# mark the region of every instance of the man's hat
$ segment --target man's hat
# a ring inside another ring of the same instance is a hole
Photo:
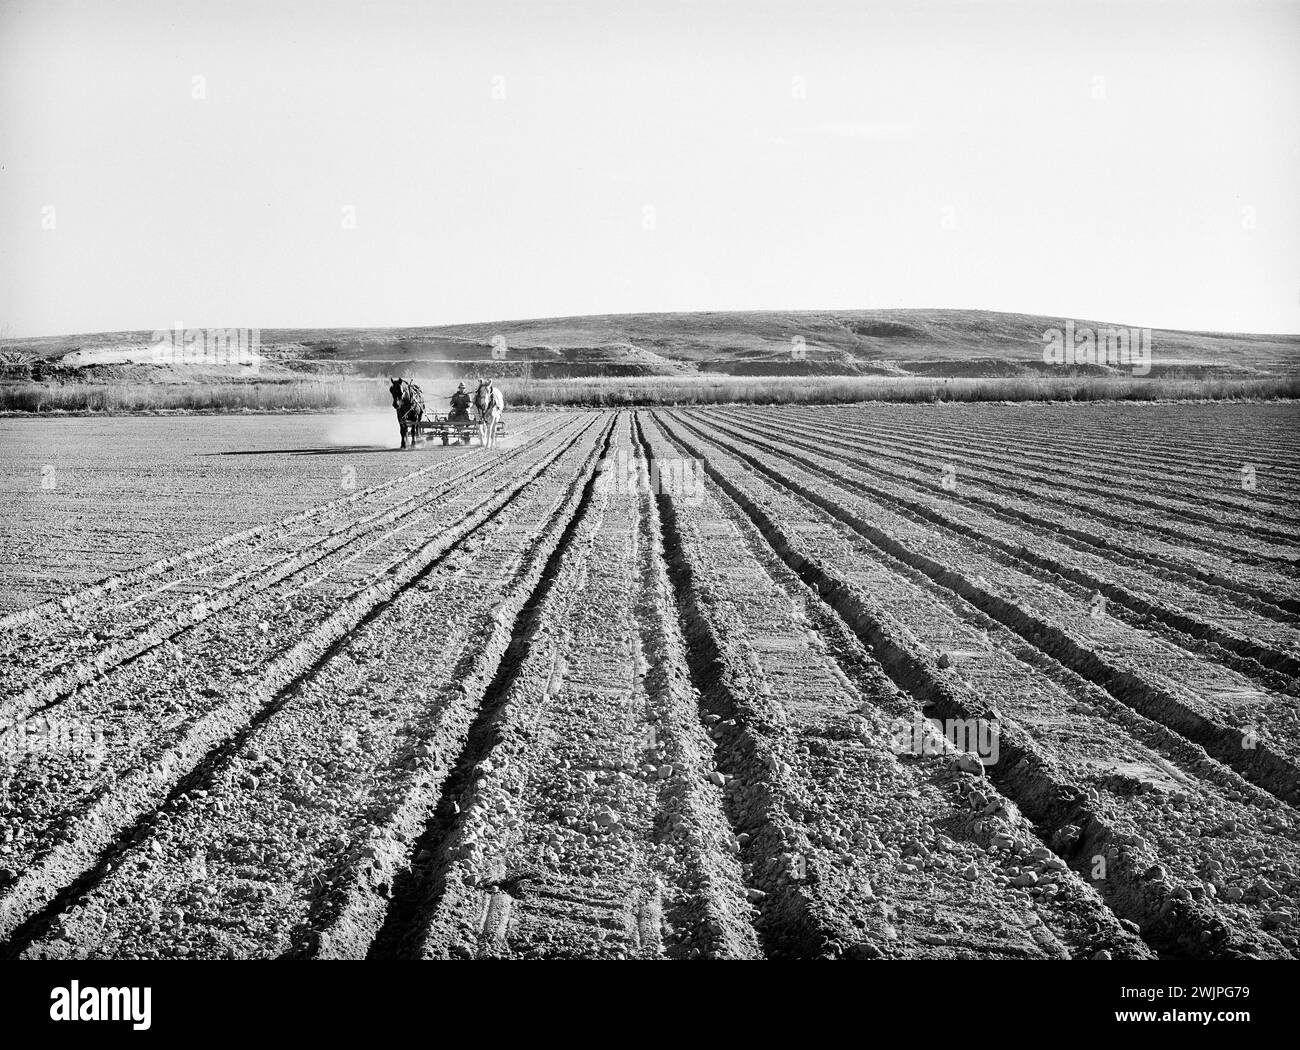
[[[458,391],[463,391],[465,388],[463,381],[462,383],[458,384]]]

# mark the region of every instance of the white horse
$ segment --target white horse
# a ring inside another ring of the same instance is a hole
[[[474,402],[478,413],[481,444],[489,449],[496,446],[497,426],[502,417],[504,409],[504,399],[501,391],[493,386],[491,380],[480,382],[475,394]]]

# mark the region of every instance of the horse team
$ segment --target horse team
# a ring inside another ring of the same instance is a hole
[[[399,426],[402,450],[408,448],[408,434],[412,448],[419,437],[420,425],[425,416],[426,406],[423,394],[419,386],[407,379],[395,377],[391,379],[389,390]],[[478,430],[481,444],[488,449],[496,446],[498,425],[504,412],[504,398],[502,392],[494,386],[491,379],[480,380],[471,402],[477,414]]]

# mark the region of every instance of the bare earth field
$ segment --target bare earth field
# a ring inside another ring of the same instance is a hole
[[[59,597],[103,577],[255,527],[409,474],[415,465],[390,453],[395,431],[389,411],[377,417],[317,416],[304,417],[189,419],[168,418],[0,420],[0,496],[5,502],[2,522],[4,587],[0,595],[0,614],[52,597]]]
[[[1300,412],[1292,404],[881,405],[510,414],[510,439],[495,451],[427,445],[399,454],[392,417],[209,417],[0,421],[0,536],[0,955],[30,958],[1300,958],[1300,550]]]

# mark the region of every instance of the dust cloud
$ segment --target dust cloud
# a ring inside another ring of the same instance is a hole
[[[325,440],[328,445],[350,447],[397,447],[400,443],[400,436],[395,413],[389,409],[381,411],[342,414],[330,417],[327,427]]]

